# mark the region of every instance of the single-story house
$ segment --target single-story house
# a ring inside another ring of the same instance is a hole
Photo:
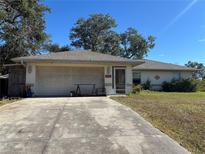
[[[124,94],[128,94],[132,91],[133,83],[143,83],[150,80],[153,87],[156,86],[160,87],[160,84],[164,81],[169,81],[173,78],[179,79],[180,78],[190,78],[194,69],[187,68],[187,67],[153,61],[145,60],[134,60],[100,53],[96,52],[86,51],[68,51],[64,52],[51,53],[44,55],[37,55],[24,57],[20,57],[11,59],[18,64],[24,65],[26,69],[25,82],[26,86],[29,86],[34,96],[68,96],[72,92],[84,95],[92,94],[105,88],[106,95]]]
[[[23,64],[26,68],[26,85],[31,87],[34,96],[68,96],[72,90],[83,95],[91,94],[97,90],[105,89],[106,95],[123,94],[127,94],[131,92],[133,83],[132,76],[132,71],[133,67],[143,63],[145,60],[133,60],[116,56],[109,55],[96,52],[86,51],[71,51],[67,52],[50,53],[46,55],[39,55],[23,57],[20,57],[12,59],[14,62]]]
[[[174,79],[176,80],[192,78],[192,75],[194,71],[197,71],[197,69],[184,66],[167,63],[157,61],[149,60],[145,60],[143,64],[138,65],[134,67],[133,68],[133,84],[141,84],[145,83],[149,80],[151,83],[151,89],[156,90],[161,90],[161,86],[164,81],[170,82],[170,81]]]

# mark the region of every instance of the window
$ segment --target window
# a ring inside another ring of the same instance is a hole
[[[178,72],[177,74],[178,80],[181,80],[181,72]]]
[[[136,71],[133,71],[133,84],[136,85],[141,83],[141,73]]]

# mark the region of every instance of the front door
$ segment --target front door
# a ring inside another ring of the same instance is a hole
[[[125,69],[123,68],[115,68],[115,83],[116,93],[120,94],[124,94],[125,92]]]

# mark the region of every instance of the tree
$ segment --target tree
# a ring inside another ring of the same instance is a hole
[[[149,36],[146,40],[141,34],[139,34],[137,30],[133,28],[128,28],[127,31],[121,34],[120,35],[121,39],[121,43],[122,49],[121,56],[123,57],[135,59],[141,59],[145,57],[149,51],[149,49],[151,49],[156,45],[154,44],[155,38],[153,36]]]
[[[40,48],[41,49],[45,42],[48,38],[44,30],[45,28],[44,13],[50,10],[47,7],[39,2],[39,0],[1,0],[0,3],[0,56],[1,54],[0,60],[0,64],[2,64],[10,62],[10,59],[17,56],[23,56],[31,54],[36,54]]]
[[[201,78],[205,78],[205,66],[201,63],[196,62],[188,61],[187,65],[186,63],[185,66],[193,68],[199,69],[199,71],[193,73],[193,77],[196,79]]]
[[[59,52],[66,51],[70,51],[70,47],[67,45],[60,47],[58,44],[54,43],[55,44],[50,43],[50,44],[45,45],[45,50],[47,50],[49,52]]]
[[[93,14],[87,19],[82,18],[78,19],[75,25],[71,30],[70,36],[71,42],[72,40],[71,45],[76,47],[79,48],[89,49],[93,51],[98,51],[99,48],[103,50],[102,48],[104,41],[105,38],[107,38],[107,34],[110,34],[112,28],[116,27],[116,24],[114,19],[109,15],[97,14]]]
[[[97,51],[100,51],[102,53],[114,55],[120,56],[121,51],[120,42],[121,42],[119,34],[115,33],[117,32],[111,31],[109,32],[105,35],[104,35],[102,39],[103,41],[97,45]]]
[[[70,36],[71,42],[72,40],[71,45],[78,48],[89,49],[93,51],[96,51],[113,55],[119,55],[128,58],[133,58],[131,59],[138,58],[144,58],[144,57],[149,51],[149,50],[153,48],[155,44],[154,43],[155,39],[153,36],[149,36],[147,39],[145,38],[141,35],[133,28],[128,28],[126,32],[119,34],[113,31],[112,29],[116,27],[116,23],[114,19],[109,15],[97,14],[93,14],[87,19],[81,18],[77,21],[75,25],[71,30]]]
[[[71,49],[72,48],[68,45],[65,45],[59,48],[61,49],[59,50],[64,51],[70,51]]]

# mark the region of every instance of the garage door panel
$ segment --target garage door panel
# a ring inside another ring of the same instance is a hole
[[[41,67],[37,68],[37,80],[38,86],[37,91],[37,95],[43,95],[47,96],[51,95],[55,96],[56,95],[68,95],[69,91],[69,86],[73,85],[72,84],[72,78],[70,74],[72,73],[71,69],[66,69],[61,67],[55,68],[57,67]]]
[[[102,88],[104,84],[104,68],[96,67],[85,68],[79,67],[54,67],[40,66],[42,67],[37,67],[37,74],[36,78],[37,82],[36,95],[43,96],[65,96],[69,95],[69,91],[76,90],[76,85],[74,84],[96,84],[96,88]],[[91,93],[92,87],[90,86],[80,86],[82,94],[87,94]]]

